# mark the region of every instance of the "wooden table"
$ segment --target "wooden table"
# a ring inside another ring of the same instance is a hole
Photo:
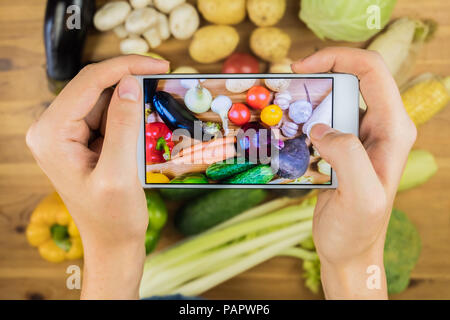
[[[55,265],[41,259],[36,249],[27,244],[24,233],[31,211],[42,197],[52,191],[50,183],[35,163],[25,144],[24,135],[30,125],[51,102],[54,97],[47,89],[42,31],[45,1],[14,0],[0,2],[0,237],[0,299],[75,299],[79,297],[79,290],[70,291],[65,287],[66,268],[70,263]],[[423,250],[418,264],[413,273],[410,287],[403,293],[393,297],[401,299],[450,299],[450,150],[449,146],[450,128],[450,107],[420,128],[416,147],[427,149],[435,155],[439,166],[438,174],[422,187],[399,194],[394,205],[407,213],[419,229],[423,243]],[[303,285],[301,263],[291,258],[275,258],[215,288],[204,295],[208,298],[233,299],[237,298],[308,299],[322,297],[311,294]],[[434,19],[441,24],[434,40],[425,47],[420,56],[416,68],[416,73],[428,71],[444,75],[450,75],[450,24],[448,17],[450,10],[450,2],[443,0],[399,0],[395,12],[395,17],[407,15]],[[279,25],[291,35],[293,44],[290,54],[291,58],[296,59],[311,53],[318,48],[341,43],[323,42],[316,38],[298,19],[299,1],[291,0],[283,20]],[[155,51],[172,60],[172,66],[191,65],[203,72],[220,72],[220,64],[198,65],[189,58],[187,52],[188,41],[179,41],[171,39]],[[118,54],[118,42],[112,34],[93,34],[89,38],[86,50],[86,60],[97,61]],[[238,26],[241,37],[238,51],[248,51],[249,34],[254,27],[248,20]],[[164,246],[178,237],[169,226],[160,245]]]

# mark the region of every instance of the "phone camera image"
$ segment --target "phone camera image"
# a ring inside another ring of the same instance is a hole
[[[246,186],[255,185],[278,186],[297,185],[332,185],[332,171],[330,165],[321,158],[309,139],[309,133],[314,124],[323,123],[333,127],[333,77],[269,77],[265,78],[253,77],[228,78],[224,75],[219,77],[192,78],[187,76],[183,78],[143,78],[144,101],[145,161],[145,184],[155,184],[180,183],[194,185]]]

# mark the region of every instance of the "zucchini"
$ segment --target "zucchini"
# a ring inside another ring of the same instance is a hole
[[[184,206],[176,213],[174,221],[175,226],[183,235],[194,235],[213,227],[262,202],[268,193],[263,189],[219,189],[205,195],[196,199]]]
[[[228,159],[223,161],[217,162],[209,166],[206,171],[206,175],[213,180],[221,180],[230,177],[247,170],[257,165],[242,158],[233,158],[233,163]]]
[[[244,172],[237,174],[237,175],[226,180],[223,182],[230,184],[265,184],[272,180],[274,176],[274,174],[271,167],[267,165],[259,165]]]

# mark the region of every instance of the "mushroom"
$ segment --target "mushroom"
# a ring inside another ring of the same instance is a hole
[[[143,39],[139,37],[131,37],[121,41],[120,46],[120,50],[122,54],[139,54],[148,52],[149,48],[147,42]]]
[[[264,81],[266,86],[273,91],[278,92],[284,91],[285,90],[289,87],[290,83],[290,79],[265,79]]]
[[[128,35],[128,33],[123,24],[122,24],[118,26],[116,26],[113,30],[113,31],[116,35],[118,38],[123,39],[127,37]]]
[[[167,40],[170,36],[169,20],[165,14],[158,12],[158,24],[157,26],[160,38],[163,40]]]
[[[152,0],[130,0],[131,5],[132,7],[137,9],[140,8],[144,8],[144,7],[152,5]]]
[[[154,26],[158,23],[158,12],[154,8],[146,7],[144,8],[137,9],[131,12],[129,16],[126,18],[125,25],[126,30],[131,34],[139,35],[144,33],[145,31]]]
[[[122,24],[125,20],[129,13],[131,9],[130,5],[125,1],[116,1],[114,2],[110,2],[106,4],[102,7],[95,13],[94,20],[94,25],[98,30],[103,31],[107,31],[112,29]]]
[[[154,6],[160,11],[167,14],[171,12],[174,8],[186,2],[184,1],[186,0],[154,0]]]
[[[162,40],[158,31],[156,27],[153,27],[144,32],[142,35],[144,38],[148,43],[152,49],[157,47],[161,44]]]
[[[231,92],[236,93],[241,93],[246,91],[252,87],[255,83],[257,79],[227,79],[225,83],[226,89]]]
[[[177,39],[184,40],[190,38],[195,32],[199,26],[199,17],[196,9],[191,4],[185,3],[178,6],[170,12],[169,22],[170,30],[173,36]]]

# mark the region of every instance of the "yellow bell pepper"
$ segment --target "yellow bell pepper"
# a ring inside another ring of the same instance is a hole
[[[48,261],[57,263],[66,260],[73,260],[83,258],[83,249],[81,239],[77,228],[62,200],[56,192],[54,192],[46,197],[40,202],[31,215],[30,222],[27,228],[26,233],[27,239],[30,245],[37,247],[42,258]]]

